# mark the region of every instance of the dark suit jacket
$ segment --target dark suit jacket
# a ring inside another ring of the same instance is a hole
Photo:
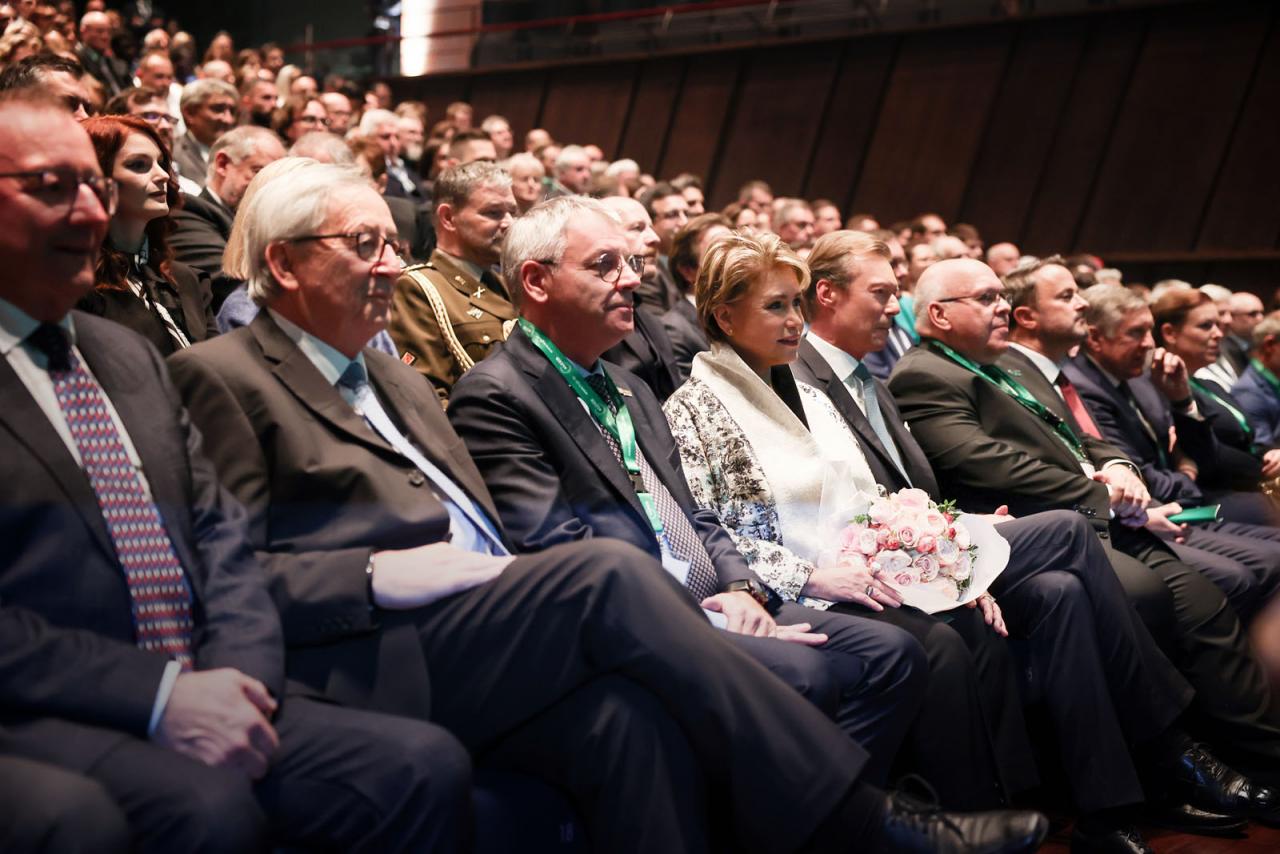
[[[698,317],[695,306],[682,296],[676,300],[671,309],[662,316],[662,322],[670,341],[681,383],[689,378],[694,357],[698,353],[709,349],[709,344]]]
[[[204,188],[206,181],[208,169],[208,164],[201,155],[199,147],[194,138],[187,132],[176,138],[173,147],[173,161],[178,167],[180,176],[187,179]]]
[[[87,73],[103,85],[108,100],[132,85],[127,65],[123,60],[102,54],[80,42],[75,48],[75,54]]]
[[[990,512],[1005,503],[1016,516],[1047,510],[1067,508],[1079,511],[1101,522],[1109,517],[1109,500],[1106,485],[1086,478],[1077,459],[1049,426],[1000,389],[926,346],[917,346],[901,358],[888,384],[915,438],[928,457],[943,493],[971,512]],[[1057,398],[1041,373],[1022,356],[1011,364],[1024,373],[1019,378],[1038,399],[1045,393]],[[1096,466],[1125,456],[1111,445],[1084,436],[1087,455]]]
[[[660,559],[657,540],[627,474],[574,392],[518,327],[497,352],[463,376],[455,386],[447,414],[488,483],[504,525],[519,551],[539,551],[563,542],[599,537],[622,539]],[[605,361],[605,368],[622,390],[635,425],[639,449],[690,520],[715,565],[721,585],[744,578],[756,578],[711,510],[697,509],[680,468],[675,443],[656,397],[636,377]]]
[[[128,589],[90,483],[8,362],[0,358],[0,466],[0,534],[5,544],[0,564],[0,717],[9,722],[56,717],[144,737],[166,658],[136,647]],[[139,454],[149,486],[192,590],[196,668],[232,667],[258,679],[281,697],[284,667],[280,625],[259,569],[247,547],[245,510],[220,487],[158,354],[142,339],[114,323],[74,311],[78,348],[119,414]],[[74,750],[106,749],[107,733],[80,729]],[[88,758],[80,753],[71,761],[78,766]]]
[[[212,196],[206,187],[198,196],[183,194],[183,205],[173,212],[175,228],[168,240],[176,260],[198,271],[207,277],[211,277],[221,272],[223,257],[234,218],[234,212]]]
[[[1246,433],[1232,413],[1211,397],[1193,387],[1193,395],[1197,406],[1210,424],[1219,449],[1214,470],[1206,473],[1205,485],[1250,491],[1255,490],[1262,479],[1260,458],[1254,451],[1254,446],[1257,441],[1256,431],[1252,434]],[[1215,385],[1212,391],[1243,411],[1232,394]]]
[[[370,609],[365,568],[373,550],[408,548],[445,540],[450,519],[423,474],[372,430],[265,311],[246,326],[173,356],[169,367],[194,419],[210,438],[208,451],[224,484],[246,504],[250,519],[250,540],[268,574],[271,592],[282,616],[290,676],[342,703],[417,716],[428,715],[429,682],[421,644],[410,620]],[[431,394],[424,394],[419,375],[393,357],[371,350],[363,351],[374,392],[403,433],[496,520],[497,516],[480,475]]]
[[[430,220],[430,216],[425,207],[408,198],[384,195],[383,199],[391,212],[401,243],[408,248],[408,261],[424,261],[430,257],[435,247],[435,232]]]
[[[661,401],[665,401],[683,382],[670,341],[660,319],[648,313],[636,310],[634,314],[634,330],[621,343],[605,352],[605,359],[624,368],[644,381]]]
[[[1104,438],[1119,448],[1138,465],[1150,492],[1160,502],[1178,501],[1188,507],[1204,503],[1203,492],[1194,480],[1171,466],[1169,454],[1161,464],[1160,447],[1155,442],[1166,440],[1171,423],[1177,431],[1179,448],[1203,467],[1212,465],[1213,438],[1207,422],[1159,406],[1159,401],[1147,401],[1142,410],[1155,435],[1154,440],[1144,427],[1137,413],[1126,398],[1096,364],[1082,354],[1064,365],[1064,371],[1084,401]],[[1137,381],[1126,381],[1137,401]],[[1159,418],[1150,413],[1153,408],[1159,411]]]
[[[211,307],[212,296],[207,282],[201,280],[189,267],[175,262],[170,266],[174,281],[170,283],[149,267],[142,268],[143,286],[153,292],[158,303],[163,301],[180,306],[180,311],[170,312],[192,344],[217,335],[217,327]],[[93,290],[77,303],[77,309],[117,322],[143,336],[164,355],[174,352],[178,347],[158,313],[130,290]]]
[[[669,259],[660,255],[656,260],[657,274],[653,279],[643,279],[635,290],[637,305],[646,311],[660,316],[667,312],[683,294],[671,270]]]
[[[1226,334],[1221,341],[1221,354],[1231,365],[1239,378],[1248,368],[1250,347],[1249,342],[1232,334]],[[1233,386],[1232,391],[1236,391]]]
[[[1255,440],[1266,447],[1280,445],[1280,399],[1263,377],[1251,365],[1244,370],[1231,392],[1256,430]]]
[[[796,379],[818,388],[825,393],[855,433],[874,478],[891,492],[913,486],[926,491],[937,501],[944,500],[930,464],[924,452],[908,430],[892,396],[882,382],[875,380],[882,417],[901,457],[909,482],[903,477],[869,422],[845,385],[835,374],[829,364],[813,345],[804,340],[801,345],[798,359],[791,367]]]

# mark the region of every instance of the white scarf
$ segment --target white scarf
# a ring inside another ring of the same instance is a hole
[[[772,388],[743,361],[732,347],[713,342],[710,351],[696,354],[690,376],[708,385],[742,431],[758,459],[778,513],[784,546],[801,558],[816,564],[820,553],[831,546],[825,539],[819,522],[826,482],[827,502],[847,503],[851,492],[877,492],[876,484],[863,454],[848,427],[828,403],[805,392],[810,388],[798,383],[808,429]]]

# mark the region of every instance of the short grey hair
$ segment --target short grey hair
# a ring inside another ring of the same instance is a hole
[[[520,152],[512,155],[506,162],[505,167],[509,174],[519,168],[523,168],[532,170],[540,175],[545,176],[545,168],[541,161],[531,153],[525,152]]]
[[[639,173],[641,170],[638,163],[632,159],[621,159],[611,163],[605,168],[604,173],[607,177],[613,178],[617,177],[621,174],[629,172]]]
[[[579,159],[590,159],[585,148],[579,145],[566,145],[561,151],[554,162],[554,166],[557,172],[561,171],[569,166],[575,161]]]
[[[1280,310],[1267,315],[1253,327],[1251,332],[1252,346],[1256,348],[1260,347],[1268,337],[1280,337]]]
[[[1147,304],[1143,297],[1122,285],[1114,284],[1098,284],[1081,291],[1081,296],[1089,303],[1084,316],[1089,325],[1099,329],[1103,337],[1111,338],[1125,316],[1136,310],[1147,308]]]
[[[237,163],[256,152],[263,143],[272,141],[279,145],[279,138],[274,132],[262,127],[251,125],[244,125],[232,129],[217,139],[209,149],[209,176],[213,174],[217,154],[225,151],[232,162]]]
[[[238,102],[239,94],[235,88],[224,81],[210,78],[204,78],[192,82],[183,87],[179,101],[180,111],[186,112],[190,109],[197,109],[215,95],[222,95]]]
[[[480,126],[485,133],[491,134],[497,130],[500,126],[505,126],[510,130],[510,123],[505,117],[497,114],[486,116]]]
[[[1209,296],[1215,303],[1230,300],[1233,291],[1221,285],[1208,283],[1200,286],[1199,290]]]
[[[374,109],[364,113],[360,120],[359,129],[361,135],[372,136],[381,125],[389,123],[399,127],[399,116],[389,110],[381,109]]]
[[[572,218],[587,213],[592,213],[622,228],[622,222],[619,216],[598,200],[582,196],[571,195],[560,197],[539,203],[522,216],[513,221],[504,238],[501,255],[501,267],[509,289],[518,303],[521,290],[519,279],[519,267],[528,260],[558,262],[562,259],[566,244],[565,231]]]
[[[512,178],[501,166],[489,161],[473,161],[473,162],[450,167],[441,172],[433,186],[433,204],[437,206],[441,204],[448,204],[456,209],[464,206],[474,191],[481,187],[494,187],[500,189],[510,189],[512,185]]]
[[[321,228],[328,217],[335,197],[354,188],[370,191],[368,179],[357,170],[318,162],[307,158],[286,158],[295,162],[284,172],[279,172],[258,187],[246,207],[243,201],[237,216],[244,219],[243,258],[249,296],[260,306],[270,305],[282,291],[266,263],[265,252],[270,244],[312,233]]]
[[[356,157],[350,148],[339,136],[327,131],[312,131],[303,135],[289,148],[289,155],[293,157],[307,157],[323,163],[329,163],[341,166],[356,167]]]

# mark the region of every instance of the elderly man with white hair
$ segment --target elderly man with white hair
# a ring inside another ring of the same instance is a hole
[[[403,142],[400,131],[400,117],[389,110],[376,109],[365,112],[361,119],[358,129],[361,135],[374,139],[382,149],[386,159],[388,179],[385,195],[392,197],[405,197],[417,202],[425,201],[427,195],[421,183],[421,179],[402,159]]]
[[[857,779],[866,755],[818,711],[722,638],[652,558],[633,546],[606,539],[560,545],[537,554],[514,556],[480,474],[421,377],[398,360],[363,347],[388,322],[398,262],[388,248],[395,235],[390,213],[375,190],[348,170],[315,163],[290,170],[288,180],[263,184],[242,212],[251,296],[265,308],[253,323],[170,362],[172,373],[222,480],[247,508],[251,541],[268,573],[284,628],[289,676],[331,700],[434,721],[455,735],[481,761],[527,772],[564,788],[583,815],[594,847],[613,852],[708,851],[710,834],[743,851],[959,850],[980,835],[984,850],[1029,850],[1043,835],[1043,825],[1018,813],[967,817],[906,814],[886,805],[884,793]],[[539,268],[587,286],[601,254],[628,252],[615,220],[604,246],[573,234],[564,246],[524,245]],[[709,805],[703,783],[721,794]]]

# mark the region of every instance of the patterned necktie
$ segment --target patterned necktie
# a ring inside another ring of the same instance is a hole
[[[1065,403],[1068,409],[1081,429],[1090,436],[1101,439],[1101,434],[1099,430],[1074,386],[1061,370],[1056,381]]]
[[[865,363],[859,362],[853,373],[859,384],[865,412],[867,419],[880,442],[907,483],[911,483],[906,471],[896,444],[889,432],[879,405],[878,397],[873,378]]]
[[[130,598],[137,645],[141,649],[161,653],[179,661],[186,670],[193,664],[191,598],[184,573],[155,503],[149,498],[107,408],[104,393],[82,365],[61,328],[44,323],[27,338],[31,345],[46,355],[56,397],[81,458],[124,575]]]
[[[691,564],[685,584],[698,602],[718,592],[718,579],[710,558],[688,519],[666,487],[654,472],[641,449],[637,446],[637,460],[645,488],[654,498],[664,530],[659,544],[674,556]],[[589,374],[585,379],[614,413],[618,411],[603,374]],[[621,464],[623,459],[620,446],[608,430],[596,424],[611,451]]]

